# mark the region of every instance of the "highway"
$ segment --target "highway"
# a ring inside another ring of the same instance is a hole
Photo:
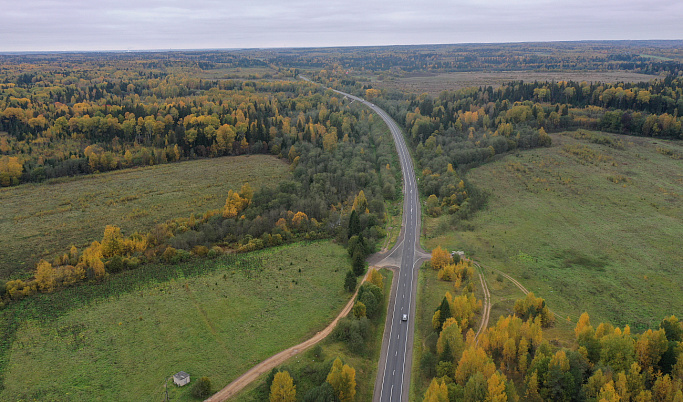
[[[411,158],[404,140],[401,130],[393,119],[382,109],[364,99],[333,89],[337,93],[365,104],[381,117],[389,127],[395,142],[400,161],[403,177],[404,206],[403,211],[403,228],[396,244],[376,266],[393,265],[399,268],[396,272],[398,276],[396,288],[392,290],[386,324],[373,401],[408,401],[412,360],[414,324],[415,298],[417,287],[417,272],[422,262],[430,257],[419,247],[420,209],[416,179]],[[402,318],[404,313],[408,318],[405,322]]]

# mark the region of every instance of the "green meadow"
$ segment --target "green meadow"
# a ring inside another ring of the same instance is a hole
[[[584,131],[552,135],[553,145],[548,148],[520,151],[469,171],[466,177],[489,195],[487,206],[468,221],[458,221],[446,216],[425,220],[426,250],[439,245],[465,252],[483,264],[486,269],[494,301],[491,320],[511,309],[512,304],[522,293],[504,281],[492,270],[499,269],[513,276],[527,288],[545,299],[560,321],[575,323],[581,313],[587,311],[594,322],[606,321],[622,326],[627,324],[636,330],[654,327],[666,316],[683,312],[683,253],[680,246],[683,233],[683,144],[679,142]],[[497,300],[508,300],[510,307],[495,304]]]
[[[148,264],[136,270],[113,276],[101,284],[87,284],[49,294],[40,294],[10,305],[1,312],[3,342],[0,346],[1,400],[158,400],[163,398],[164,386],[168,377],[181,370],[188,372],[194,380],[204,375],[210,378],[215,391],[226,385],[252,366],[273,354],[301,342],[327,326],[348,301],[349,293],[343,290],[343,281],[349,265],[346,249],[327,241],[287,245],[243,255],[226,255],[215,260],[199,259],[173,266]],[[191,399],[189,387],[169,386],[173,401]]]

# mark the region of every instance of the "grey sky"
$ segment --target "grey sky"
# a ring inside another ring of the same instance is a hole
[[[429,0],[423,3],[418,0],[357,0],[335,1],[313,0],[242,0],[238,1],[202,0],[0,0],[0,51],[83,50],[116,50],[267,47],[296,47],[488,42],[629,39],[683,39],[683,0]]]

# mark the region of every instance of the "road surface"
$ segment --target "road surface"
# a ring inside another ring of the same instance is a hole
[[[412,161],[400,129],[394,120],[383,110],[370,102],[363,99],[334,89],[335,92],[366,105],[381,117],[389,127],[396,145],[403,175],[404,206],[403,211],[403,229],[396,245],[381,261],[373,264],[379,266],[395,266],[399,268],[397,272],[398,277],[396,289],[392,289],[379,366],[374,392],[373,401],[408,401],[409,394],[414,326],[415,298],[417,287],[417,272],[422,262],[431,257],[419,247],[420,219],[420,208],[417,185]],[[408,317],[407,321],[402,320],[405,313]]]

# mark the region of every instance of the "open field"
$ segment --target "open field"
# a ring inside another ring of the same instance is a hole
[[[683,253],[680,248],[680,240],[683,235],[683,167],[680,157],[683,153],[683,143],[591,132],[553,135],[553,147],[516,153],[470,171],[467,177],[479,187],[490,194],[488,206],[470,221],[453,225],[449,217],[426,219],[427,249],[440,244],[452,249],[462,249],[482,263],[489,273],[494,267],[508,273],[537,295],[545,298],[550,308],[558,314],[558,322],[575,321],[584,310],[590,313],[593,322],[608,321],[616,325],[628,324],[636,330],[657,325],[662,318],[683,311]],[[496,275],[492,272],[488,279],[494,299],[491,317],[494,321],[504,308],[495,304],[496,294],[503,299],[509,293],[510,309],[518,291],[497,289]]]
[[[5,325],[17,324],[15,334],[2,334],[12,341],[0,357],[3,385],[0,400],[161,400],[165,378],[182,369],[194,377],[210,376],[215,390],[227,384],[256,363],[273,354],[306,339],[327,325],[347,302],[349,294],[341,289],[348,264],[348,257],[344,248],[325,241],[301,243],[243,255],[227,256],[214,260],[195,260],[182,265],[167,267],[148,265],[115,277],[100,285],[84,285],[52,294],[41,294],[12,305],[2,312]],[[172,400],[189,399],[189,387],[179,389],[171,386]]]
[[[384,277],[384,290],[385,300],[381,315],[373,323],[374,328],[372,344],[368,345],[366,355],[360,355],[349,352],[348,348],[340,341],[336,341],[329,337],[319,343],[322,348],[322,360],[315,357],[310,349],[289,360],[282,365],[279,369],[289,371],[295,379],[298,400],[310,389],[319,384],[313,384],[314,378],[320,372],[328,370],[334,360],[339,356],[344,363],[355,369],[356,373],[357,392],[355,397],[355,401],[371,401],[373,396],[375,379],[376,377],[386,315],[386,307],[391,289],[391,284],[393,277],[393,271],[381,268],[380,272]],[[266,376],[262,376],[238,395],[232,399],[236,402],[261,402],[259,391],[265,387]]]
[[[229,189],[238,189],[247,181],[255,189],[267,183],[278,182],[289,175],[288,166],[274,157],[263,155],[251,155],[190,161],[77,177],[38,184],[30,184],[0,189],[0,262],[0,278],[19,276],[32,269],[40,258],[51,258],[57,253],[63,253],[73,244],[79,248],[101,239],[104,228],[107,224],[119,225],[126,235],[138,230],[149,230],[154,224],[171,219],[222,207]]]
[[[627,71],[608,71],[604,72],[594,71],[567,71],[563,72],[553,71],[511,71],[507,72],[458,72],[426,75],[407,76],[380,81],[373,77],[372,81],[373,87],[391,89],[409,93],[427,93],[433,96],[437,96],[444,90],[453,91],[469,87],[490,86],[496,88],[507,82],[522,80],[528,82],[560,81],[615,82],[631,82],[650,81],[658,76],[635,73]]]

